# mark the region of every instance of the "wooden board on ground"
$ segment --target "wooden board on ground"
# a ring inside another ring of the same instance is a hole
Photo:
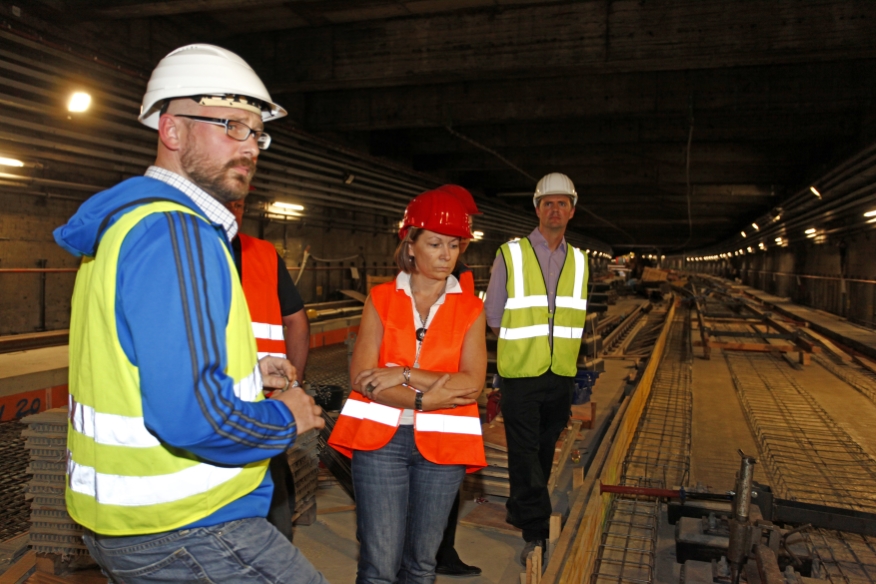
[[[506,510],[504,505],[497,503],[489,502],[478,505],[464,517],[460,519],[460,523],[467,526],[490,531],[518,536],[523,532],[521,530],[505,522]]]
[[[366,300],[366,295],[354,290],[344,289],[338,291],[348,297],[361,302],[364,304]]]
[[[36,552],[30,551],[19,558],[0,575],[0,584],[18,584],[25,581],[29,575],[33,573],[36,569]]]

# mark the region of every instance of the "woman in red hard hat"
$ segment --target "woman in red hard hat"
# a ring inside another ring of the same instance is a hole
[[[485,319],[481,300],[463,292],[452,272],[458,259],[460,239],[471,239],[466,210],[454,196],[438,189],[421,194],[408,204],[395,257],[401,271],[395,281],[373,287],[366,302],[351,364],[352,391],[339,417],[328,444],[352,458],[352,473],[357,505],[357,534],[360,544],[357,583],[382,582],[433,582],[435,575],[435,558],[449,512],[465,474],[486,466],[476,401],[486,375]]]

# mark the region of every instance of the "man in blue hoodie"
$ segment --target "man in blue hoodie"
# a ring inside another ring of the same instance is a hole
[[[293,443],[298,433],[323,426],[319,407],[294,383],[295,369],[287,360],[270,356],[258,361],[252,327],[230,246],[238,225],[224,204],[247,195],[260,151],[271,143],[263,122],[284,116],[252,69],[239,56],[212,45],[191,45],[172,52],[158,64],[147,87],[139,120],[159,133],[157,159],[143,177],[132,178],[90,198],[66,224],[55,231],[56,242],[82,260],[73,295],[70,342],[70,409],[66,497],[69,514],[87,530],[84,538],[91,554],[115,582],[252,581],[318,584],[326,581],[291,543],[265,520],[273,489],[267,461]],[[282,389],[265,401],[262,387]]]

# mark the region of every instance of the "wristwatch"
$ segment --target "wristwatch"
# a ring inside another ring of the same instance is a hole
[[[410,367],[405,366],[403,370],[403,376],[406,385],[410,385],[410,378],[411,372]]]
[[[423,392],[416,389],[416,394],[415,398],[414,409],[417,411],[423,411],[423,406],[422,402],[423,398]]]

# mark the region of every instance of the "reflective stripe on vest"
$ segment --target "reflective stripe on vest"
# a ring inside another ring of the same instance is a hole
[[[241,254],[242,284],[252,321],[252,328],[256,341],[259,360],[267,355],[286,358],[286,349],[282,316],[278,293],[278,258],[276,248],[269,242],[240,233]]]
[[[188,208],[171,202],[154,202],[132,209],[106,230],[95,258],[85,258],[77,275],[72,304],[70,339],[70,403],[68,423],[68,476],[65,502],[72,519],[99,534],[123,536],[170,531],[202,519],[252,491],[262,483],[268,460],[241,466],[212,465],[181,449],[166,446],[145,428],[137,367],[128,360],[119,342],[115,325],[116,274],[120,250],[125,237],[141,220],[154,213],[185,213],[206,221]],[[234,380],[234,391],[241,400],[261,401],[261,378],[256,359],[256,349],[245,301],[231,255],[225,250],[231,285],[231,302],[225,331],[219,331],[226,344],[227,365],[226,374]]]
[[[417,447],[424,458],[438,464],[464,464],[470,473],[486,466],[479,414],[476,403],[462,407],[414,413],[414,431]],[[473,295],[466,293],[446,294],[444,302],[434,314],[420,352],[420,365],[424,370],[456,373],[458,369],[464,334],[484,309],[482,302]],[[357,392],[351,392],[338,418],[328,444],[350,458],[355,450],[376,450],[386,445],[395,435],[403,410],[374,402]],[[396,282],[390,282],[373,287],[371,294],[371,300],[383,324],[384,333],[379,352],[378,367],[385,367],[387,363],[412,366],[416,355],[416,338],[410,299],[402,290],[396,290]]]
[[[500,249],[506,263],[508,296],[504,309],[499,335],[498,368],[501,375],[509,378],[536,377],[550,370],[559,375],[574,376],[577,372],[577,359],[586,318],[586,290],[588,274],[587,256],[577,248],[567,245],[565,262],[558,281],[553,315],[549,310],[548,296],[542,271],[530,241],[525,239],[504,244]],[[553,328],[551,337],[551,320]]]

